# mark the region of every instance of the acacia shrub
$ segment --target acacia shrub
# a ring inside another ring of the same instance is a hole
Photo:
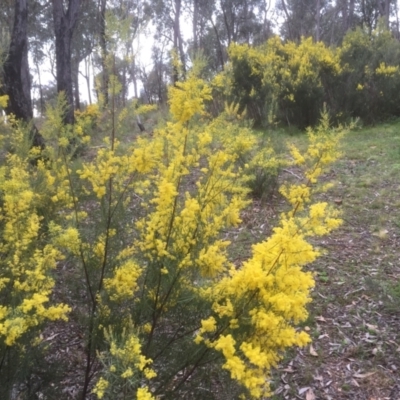
[[[232,44],[229,49],[229,62],[225,70],[214,80],[216,93],[232,101],[238,102],[241,111],[246,110],[249,118],[253,120],[256,126],[268,126],[276,123],[304,129],[317,123],[321,111],[326,107],[330,112],[335,122],[344,122],[352,118],[360,118],[367,123],[371,123],[400,115],[400,72],[399,68],[400,56],[400,43],[384,26],[380,25],[371,34],[359,28],[347,33],[341,46],[332,49],[321,42],[316,43],[310,38],[302,38],[300,42],[283,42],[279,37],[273,37],[261,46],[253,47],[246,45]]]
[[[317,131],[309,131],[310,145],[303,154],[290,145],[290,163],[303,170],[304,180],[294,184],[283,184],[280,191],[289,202],[271,236],[253,247],[252,256],[240,266],[229,260],[229,242],[224,237],[224,231],[239,227],[242,210],[250,204],[248,184],[252,166],[271,168],[280,162],[268,148],[257,160],[258,141],[248,127],[237,125],[232,108],[215,119],[207,115],[205,104],[211,100],[211,87],[193,73],[170,89],[170,119],[151,136],[138,137],[132,144],[121,143],[123,119],[130,117],[126,111],[113,110],[109,134],[87,159],[73,159],[70,146],[90,142],[85,131],[92,129],[84,118],[73,127],[62,126],[62,106],[50,110],[43,132],[47,145],[35,169],[25,160],[8,154],[1,176],[4,202],[15,200],[15,206],[1,206],[1,221],[8,230],[1,238],[3,253],[0,328],[1,344],[6,351],[28,352],[34,344],[29,336],[13,337],[8,329],[15,316],[27,320],[26,326],[40,344],[40,330],[47,319],[66,318],[70,305],[75,309],[71,317],[85,335],[85,367],[82,373],[82,398],[93,392],[99,398],[151,399],[160,396],[167,398],[215,398],[219,396],[257,398],[270,395],[270,369],[275,367],[289,346],[305,346],[311,339],[297,324],[306,319],[313,278],[303,267],[316,259],[319,253],[308,241],[309,237],[328,234],[340,224],[338,213],[326,203],[313,201],[313,193],[328,189],[317,184],[319,176],[338,155],[337,146],[340,135],[330,129],[326,114]],[[69,305],[57,304],[50,296],[57,275],[50,274],[56,260],[68,259],[80,290],[73,290],[70,281],[63,280]],[[50,211],[45,219],[36,216],[36,203]],[[16,281],[24,290],[11,290]],[[31,182],[40,184],[40,194]],[[16,146],[21,139],[15,131]],[[16,379],[10,387],[22,383]]]
[[[318,178],[326,166],[337,157],[336,145],[340,135],[330,134],[326,115],[318,132],[309,131],[311,145],[304,156],[294,147],[290,149],[293,162],[304,168],[305,181],[297,185],[284,185],[280,190],[292,207],[281,215],[281,221],[270,238],[254,247],[253,257],[239,267],[229,262],[227,249],[230,243],[221,238],[222,230],[240,224],[240,212],[248,203],[246,165],[240,168],[239,155],[253,150],[254,140],[249,130],[239,129],[223,116],[210,121],[204,114],[204,102],[210,100],[210,88],[195,76],[190,76],[187,81],[170,89],[171,121],[156,131],[151,139],[142,139],[135,144],[134,155],[139,174],[140,195],[143,199],[144,215],[135,224],[139,237],[129,249],[122,250],[122,254],[130,259],[129,264],[112,269],[104,282],[102,306],[110,316],[118,315],[125,329],[108,324],[106,336],[109,347],[100,353],[104,368],[94,390],[99,398],[112,398],[122,391],[127,395],[147,400],[161,395],[166,398],[189,397],[215,398],[214,387],[217,381],[221,391],[239,396],[259,398],[270,394],[268,378],[270,369],[278,362],[285,347],[308,344],[308,335],[293,326],[307,317],[306,305],[310,300],[309,291],[313,285],[312,275],[301,270],[303,265],[314,260],[319,253],[306,240],[307,236],[327,234],[340,224],[337,213],[324,202],[312,204],[311,196]],[[226,370],[232,382],[228,385]]]
[[[370,123],[400,115],[400,72],[399,68],[400,58],[400,44],[387,29],[380,26],[370,35],[360,28],[348,33],[345,37],[342,46],[338,49],[342,72],[337,86],[332,88],[337,102],[337,107],[345,118],[360,118],[367,123]]]
[[[339,61],[336,53],[321,42],[317,43],[313,42],[312,38],[302,39],[300,43],[289,42],[283,43],[279,37],[273,37],[264,44],[257,47],[251,47],[247,45],[232,44],[229,49],[229,63],[225,72],[215,80],[216,88],[221,87],[225,96],[241,105],[241,110],[247,110],[250,118],[254,120],[255,124],[264,126],[276,123],[299,126],[301,129],[316,124],[325,102],[329,106],[333,101],[330,94],[330,86],[335,80],[340,71]]]

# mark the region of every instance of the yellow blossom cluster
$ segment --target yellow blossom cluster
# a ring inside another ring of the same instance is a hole
[[[377,75],[393,76],[398,74],[399,72],[399,67],[398,65],[394,66],[388,65],[385,63],[383,61],[375,71]]]
[[[204,295],[213,301],[213,314],[203,321],[194,341],[221,352],[225,360],[223,367],[229,371],[232,378],[241,383],[249,392],[253,399],[271,395],[268,382],[269,371],[280,359],[284,349],[291,346],[305,346],[310,340],[306,332],[296,329],[295,325],[308,317],[306,306],[311,300],[309,294],[314,282],[312,275],[301,268],[314,261],[320,253],[307,240],[308,236],[325,235],[340,225],[341,221],[336,210],[323,203],[312,203],[312,196],[317,190],[315,184],[318,178],[326,168],[339,154],[337,147],[340,136],[337,132],[329,134],[328,120],[325,114],[317,131],[309,131],[310,144],[307,151],[302,155],[295,147],[291,146],[293,162],[304,170],[304,183],[283,185],[281,192],[291,205],[291,209],[281,215],[280,222],[268,239],[254,246],[252,257],[239,268],[231,268],[224,277],[204,291]],[[245,325],[252,327],[244,333]]]
[[[169,92],[170,96],[170,109],[171,113],[176,120],[183,123],[187,122],[196,114],[200,114],[204,113],[204,100],[211,100],[211,91],[210,87],[200,80],[198,80],[195,76],[191,76],[184,82],[177,82],[176,87],[171,87]]]
[[[227,67],[214,81],[215,87],[240,103],[242,110],[247,108],[258,123],[262,122],[259,118],[267,118],[270,123],[277,117],[282,118],[281,114],[289,115],[291,110],[297,113],[304,102],[308,106],[318,100],[326,84],[327,78],[337,76],[341,71],[339,54],[321,42],[315,43],[311,38],[302,38],[300,43],[290,42],[284,43],[279,37],[275,36],[259,47],[255,47],[244,44],[231,44],[228,51],[231,63]],[[220,82],[227,82],[222,88]]]
[[[51,292],[55,284],[51,272],[56,266],[57,260],[61,259],[61,254],[49,244],[40,245],[41,218],[37,214],[36,209],[40,202],[40,195],[33,190],[30,184],[30,178],[26,168],[27,160],[22,160],[16,155],[9,155],[5,164],[0,171],[0,183],[2,203],[0,211],[0,224],[1,228],[0,243],[1,264],[0,285],[0,297],[2,305],[0,309],[0,351],[4,351],[4,346],[13,346],[26,334],[31,331],[35,332],[40,325],[46,320],[66,319],[70,308],[63,304],[49,305]]]
[[[7,105],[8,101],[8,97],[7,95],[3,95],[1,96],[0,97],[0,106],[1,108],[5,108]]]
[[[110,347],[108,351],[100,354],[100,358],[105,367],[103,374],[98,380],[92,392],[101,400],[107,393],[107,389],[110,388],[110,381],[115,386],[120,385],[124,387],[125,393],[129,392],[131,395],[136,394],[138,400],[149,400],[154,399],[147,387],[141,384],[143,379],[150,380],[156,377],[155,371],[148,366],[152,363],[152,360],[145,357],[142,353],[140,342],[138,337],[132,330],[132,324],[129,329],[124,329],[120,335],[116,335],[111,327],[104,330],[105,337]]]

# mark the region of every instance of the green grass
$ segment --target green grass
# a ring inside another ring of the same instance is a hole
[[[286,394],[308,385],[313,386],[315,398],[325,398],[346,399],[350,397],[357,399],[390,396],[393,386],[400,383],[400,379],[392,374],[392,368],[400,368],[397,355],[399,339],[397,317],[400,306],[400,120],[373,127],[358,128],[348,133],[342,141],[342,157],[329,169],[327,179],[334,180],[335,186],[331,191],[323,196],[323,200],[339,207],[342,211],[343,225],[327,238],[322,238],[315,243],[325,252],[314,264],[306,267],[315,274],[316,284],[309,309],[310,313],[306,323],[310,328],[313,339],[313,346],[319,357],[313,357],[307,349],[300,350],[294,355],[290,353],[280,367],[284,370],[289,365],[297,371],[286,375]],[[280,131],[265,133],[277,148],[282,148],[284,142],[290,142],[302,149],[306,148],[307,136]],[[379,371],[359,382],[359,388],[354,383],[352,368],[361,371]],[[311,377],[321,377],[326,383],[335,375],[335,385],[328,390]],[[277,203],[273,206],[277,213],[284,207],[282,199],[276,199]],[[283,392],[276,399],[285,399]],[[279,381],[279,372],[275,376]]]

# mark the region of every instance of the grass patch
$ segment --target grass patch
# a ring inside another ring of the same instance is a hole
[[[400,387],[400,380],[396,371],[400,370],[400,363],[397,356],[399,339],[397,317],[400,304],[400,180],[400,120],[378,126],[362,128],[349,132],[342,141],[342,157],[332,167],[328,177],[336,182],[335,187],[321,199],[341,208],[344,223],[341,228],[328,238],[323,238],[315,243],[324,253],[313,265],[307,266],[315,275],[316,284],[312,297],[307,324],[311,329],[313,341],[312,345],[318,356],[313,355],[309,347],[287,355],[281,367],[282,371],[294,371],[285,375],[285,383],[277,386],[276,399],[283,399],[290,393],[297,393],[307,386],[311,387],[316,398],[359,399],[378,397],[396,398],[400,396],[400,392],[393,392],[393,387]],[[271,141],[279,145],[287,141],[301,148],[306,148],[306,135],[294,135],[280,130],[270,134]],[[279,210],[284,208],[284,203],[273,206]],[[306,398],[306,391],[298,398]],[[334,381],[334,386],[325,384]]]

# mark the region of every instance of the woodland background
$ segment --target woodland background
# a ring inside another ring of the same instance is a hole
[[[267,113],[277,113],[279,123],[305,127],[315,122],[323,103],[327,105],[334,117],[350,118],[361,117],[371,122],[398,114],[397,102],[398,74],[391,73],[390,77],[375,71],[381,64],[397,66],[399,62],[399,21],[397,1],[389,0],[303,0],[299,1],[279,0],[275,5],[268,1],[253,0],[189,1],[179,0],[131,1],[91,0],[18,1],[4,0],[0,7],[1,39],[0,46],[5,63],[3,74],[3,92],[11,97],[7,110],[20,118],[31,119],[34,107],[38,116],[43,114],[46,102],[55,98],[56,92],[64,91],[70,106],[65,121],[72,122],[74,109],[78,110],[82,107],[81,94],[85,93],[85,102],[92,103],[102,95],[107,104],[107,89],[111,68],[123,87],[118,100],[123,106],[129,98],[140,98],[143,103],[165,104],[167,99],[167,85],[183,78],[195,59],[201,58],[205,67],[202,74],[208,79],[226,69],[230,70],[232,61],[228,48],[232,43],[260,46],[277,33],[284,42],[300,43],[303,38],[312,38],[315,43],[322,43],[338,55],[336,71],[325,71],[320,60],[313,60],[315,77],[300,77],[304,82],[295,84],[288,82],[284,100],[277,92],[268,97],[265,91],[266,77],[262,86],[253,75],[249,65],[233,66],[234,84],[228,95],[231,101],[245,102],[251,117],[259,124],[267,124]],[[172,50],[182,65],[179,72],[172,64]],[[388,30],[390,35],[379,39],[374,32]],[[146,47],[146,54],[151,54],[151,60],[144,59],[140,52],[141,47]],[[296,55],[287,53],[284,62]],[[292,75],[297,73],[294,66],[289,68]],[[43,74],[44,70],[50,70],[51,75]]]

